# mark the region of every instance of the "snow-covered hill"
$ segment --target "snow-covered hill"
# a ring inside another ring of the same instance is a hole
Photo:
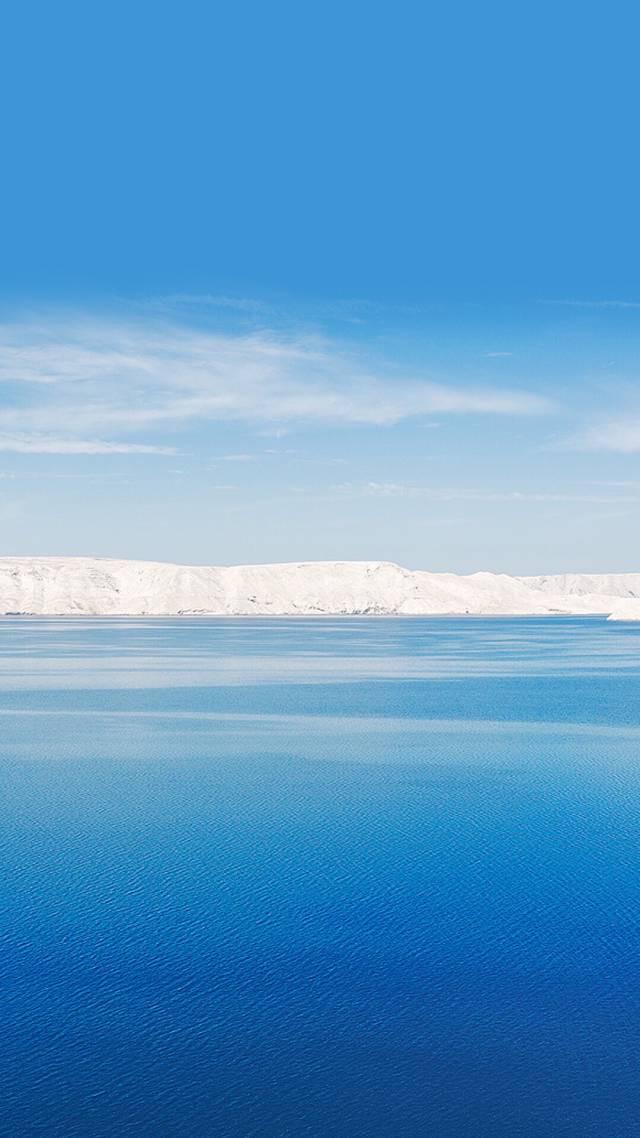
[[[390,562],[313,562],[225,567],[182,566],[162,563],[88,558],[0,557],[0,613],[46,615],[164,615],[187,614],[239,615],[256,614],[292,615],[349,614],[409,615],[450,614],[551,614],[633,612],[640,618],[640,603],[626,603],[640,596],[640,574],[571,574],[537,577],[519,577],[483,572],[465,575],[408,570]]]

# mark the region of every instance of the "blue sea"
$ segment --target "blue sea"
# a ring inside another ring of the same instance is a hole
[[[0,974],[2,997],[0,1136],[9,1138],[639,1138],[640,1126],[640,628],[594,618],[467,619],[4,619],[0,622],[1,900]]]

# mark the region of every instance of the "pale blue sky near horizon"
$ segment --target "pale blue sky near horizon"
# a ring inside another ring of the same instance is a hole
[[[433,570],[530,572],[639,570],[637,528],[640,511],[640,253],[637,214],[638,16],[632,5],[506,5],[182,3],[49,6],[27,0],[6,15],[2,76],[4,114],[0,292],[0,554],[92,555],[212,563],[321,559],[386,559]]]

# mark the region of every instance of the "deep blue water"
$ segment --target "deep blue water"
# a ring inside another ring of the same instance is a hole
[[[640,629],[595,618],[464,619],[218,620],[0,621],[2,1004],[0,1135],[4,1138],[515,1138],[638,1138],[640,1131]]]

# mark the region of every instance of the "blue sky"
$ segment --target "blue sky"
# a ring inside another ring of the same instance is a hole
[[[322,4],[38,4],[25,2],[6,13],[1,81],[4,111],[0,304],[0,552],[112,555],[214,563],[322,558],[385,558],[428,569],[525,571],[638,569],[636,529],[640,504],[640,313],[637,127],[637,12],[629,5]]]

